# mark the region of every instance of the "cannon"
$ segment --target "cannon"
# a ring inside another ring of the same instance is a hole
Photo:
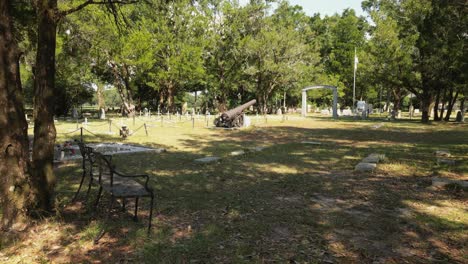
[[[254,99],[242,105],[222,113],[219,117],[214,120],[214,125],[217,127],[223,127],[228,128],[237,127],[241,127],[245,124],[244,123],[243,111],[251,106],[256,103],[256,100]]]

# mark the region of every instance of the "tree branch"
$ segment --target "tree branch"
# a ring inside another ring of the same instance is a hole
[[[78,11],[81,10],[89,5],[97,5],[114,4],[118,4],[122,5],[129,4],[133,4],[138,2],[138,0],[102,0],[98,1],[94,0],[88,0],[77,6],[71,8],[67,10],[60,11],[59,13],[59,17],[62,18],[70,14]]]

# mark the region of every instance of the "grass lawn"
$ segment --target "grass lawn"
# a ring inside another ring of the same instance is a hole
[[[139,223],[131,221],[132,205],[126,213],[116,207],[109,222],[104,221],[109,197],[105,196],[98,209],[94,210],[91,204],[96,194],[96,187],[87,203],[82,195],[75,204],[70,202],[78,186],[81,172],[79,164],[72,163],[57,169],[56,216],[36,222],[25,230],[5,236],[0,247],[0,262],[9,263],[293,263],[468,263],[468,208],[466,191],[455,186],[439,189],[431,186],[433,176],[468,180],[468,125],[455,123],[422,125],[417,121],[387,121],[376,117],[369,120],[344,119],[337,121],[322,117],[299,118],[295,116],[284,122],[277,118],[252,117],[253,126],[249,129],[227,130],[207,128],[205,119],[196,120],[194,129],[190,120],[165,120],[161,128],[161,121],[114,119],[112,127],[114,134],[121,121],[135,130],[145,122],[149,124],[147,137],[143,128],[125,140],[108,133],[109,127],[106,121],[91,120],[85,132],[85,142],[122,142],[167,148],[167,153],[141,153],[114,155],[113,160],[121,171],[150,174],[150,183],[157,195],[153,228],[150,237],[146,236],[148,205],[144,200],[141,206]],[[372,152],[385,154],[387,158],[373,173],[356,173],[353,166]],[[79,136],[74,122],[58,121],[59,142]],[[437,164],[434,150],[448,149],[457,163],[452,166]],[[220,156],[222,161],[206,165],[196,164],[192,160],[206,156]],[[265,147],[262,151],[231,157],[230,152],[258,146]],[[96,246],[93,239],[102,227],[108,231]],[[321,145],[302,144],[302,141],[318,141]]]

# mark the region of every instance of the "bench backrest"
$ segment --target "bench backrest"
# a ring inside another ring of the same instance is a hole
[[[114,178],[115,165],[112,164],[110,158],[109,158],[102,154],[98,152],[92,152],[96,162],[99,169],[99,184],[109,184],[111,188],[113,186]]]

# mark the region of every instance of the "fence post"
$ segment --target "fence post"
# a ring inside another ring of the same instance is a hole
[[[80,127],[80,140],[83,144],[83,127]]]
[[[148,136],[148,133],[146,123],[144,123],[144,125],[146,136]]]

